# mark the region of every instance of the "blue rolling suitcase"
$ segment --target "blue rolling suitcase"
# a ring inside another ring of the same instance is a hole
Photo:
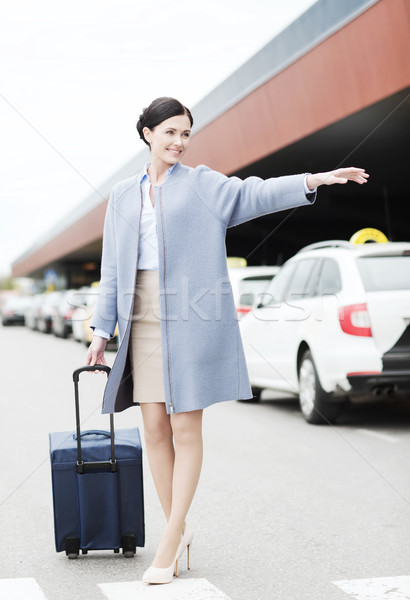
[[[143,547],[145,538],[142,466],[142,452],[139,432],[138,428],[114,430],[114,417],[110,414],[110,431],[91,430],[81,433],[78,385],[80,372],[103,370],[109,375],[110,368],[103,365],[81,367],[73,372],[75,394],[76,416],[76,432],[56,432],[50,434],[50,455],[52,478],[55,537],[56,552],[65,551],[69,558],[77,558],[81,549],[84,555],[90,550],[101,550],[112,549],[117,553],[121,547],[125,556],[130,557],[134,556],[137,546]]]

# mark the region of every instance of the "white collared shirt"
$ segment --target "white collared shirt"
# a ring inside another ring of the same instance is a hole
[[[155,211],[150,198],[150,188],[151,184],[149,179],[148,172],[149,164],[146,165],[141,177],[140,184],[142,192],[143,208],[142,208],[137,268],[139,270],[158,270],[159,266],[158,259],[158,247]],[[167,177],[172,171],[175,165],[172,165],[167,172]]]

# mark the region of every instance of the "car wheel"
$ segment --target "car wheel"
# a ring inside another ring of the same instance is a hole
[[[331,424],[336,420],[341,408],[341,403],[328,400],[332,396],[325,392],[321,386],[315,365],[310,351],[306,351],[303,356],[298,369],[299,383],[299,402],[302,413],[307,422],[311,424]]]
[[[261,401],[261,397],[262,389],[260,388],[252,387],[252,391],[253,397],[251,400],[251,402],[259,402]]]
[[[249,403],[256,403],[260,402],[261,398],[262,389],[258,388],[252,387],[252,390],[253,398],[247,399],[241,399],[237,400],[240,402]]]

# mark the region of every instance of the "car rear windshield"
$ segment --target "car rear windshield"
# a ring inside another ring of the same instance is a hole
[[[377,291],[402,290],[410,290],[410,255],[371,256],[358,258],[357,262],[360,274],[366,291],[370,292]]]
[[[264,275],[261,275],[250,277],[243,278],[239,283],[238,287],[240,298],[240,304],[250,306],[252,305],[256,297],[260,293],[264,292],[267,287],[273,276],[272,274],[268,274]]]

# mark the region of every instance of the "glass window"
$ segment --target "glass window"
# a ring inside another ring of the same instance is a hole
[[[259,294],[266,290],[267,287],[273,276],[271,273],[271,275],[265,274],[267,275],[261,275],[250,277],[243,278],[239,283],[238,288],[239,296],[240,294],[239,304],[243,305],[252,306],[255,299]]]
[[[269,306],[278,304],[283,300],[291,277],[295,267],[295,263],[286,263],[275,276],[265,292],[261,293],[259,296],[259,306]]]
[[[357,263],[362,280],[366,291],[370,292],[375,291],[400,290],[410,290],[410,254],[402,254],[404,255],[373,256],[361,257],[357,259]]]
[[[335,260],[329,259],[325,259],[323,262],[322,267],[320,271],[317,289],[317,295],[321,296],[326,295],[334,294],[340,291],[342,287],[341,278],[339,268]]]
[[[288,289],[286,295],[286,299],[291,301],[306,298],[313,296],[314,290],[314,280],[312,276],[314,273],[314,268],[318,261],[318,259],[312,258],[309,258],[298,261],[296,264],[295,272],[294,272]]]

